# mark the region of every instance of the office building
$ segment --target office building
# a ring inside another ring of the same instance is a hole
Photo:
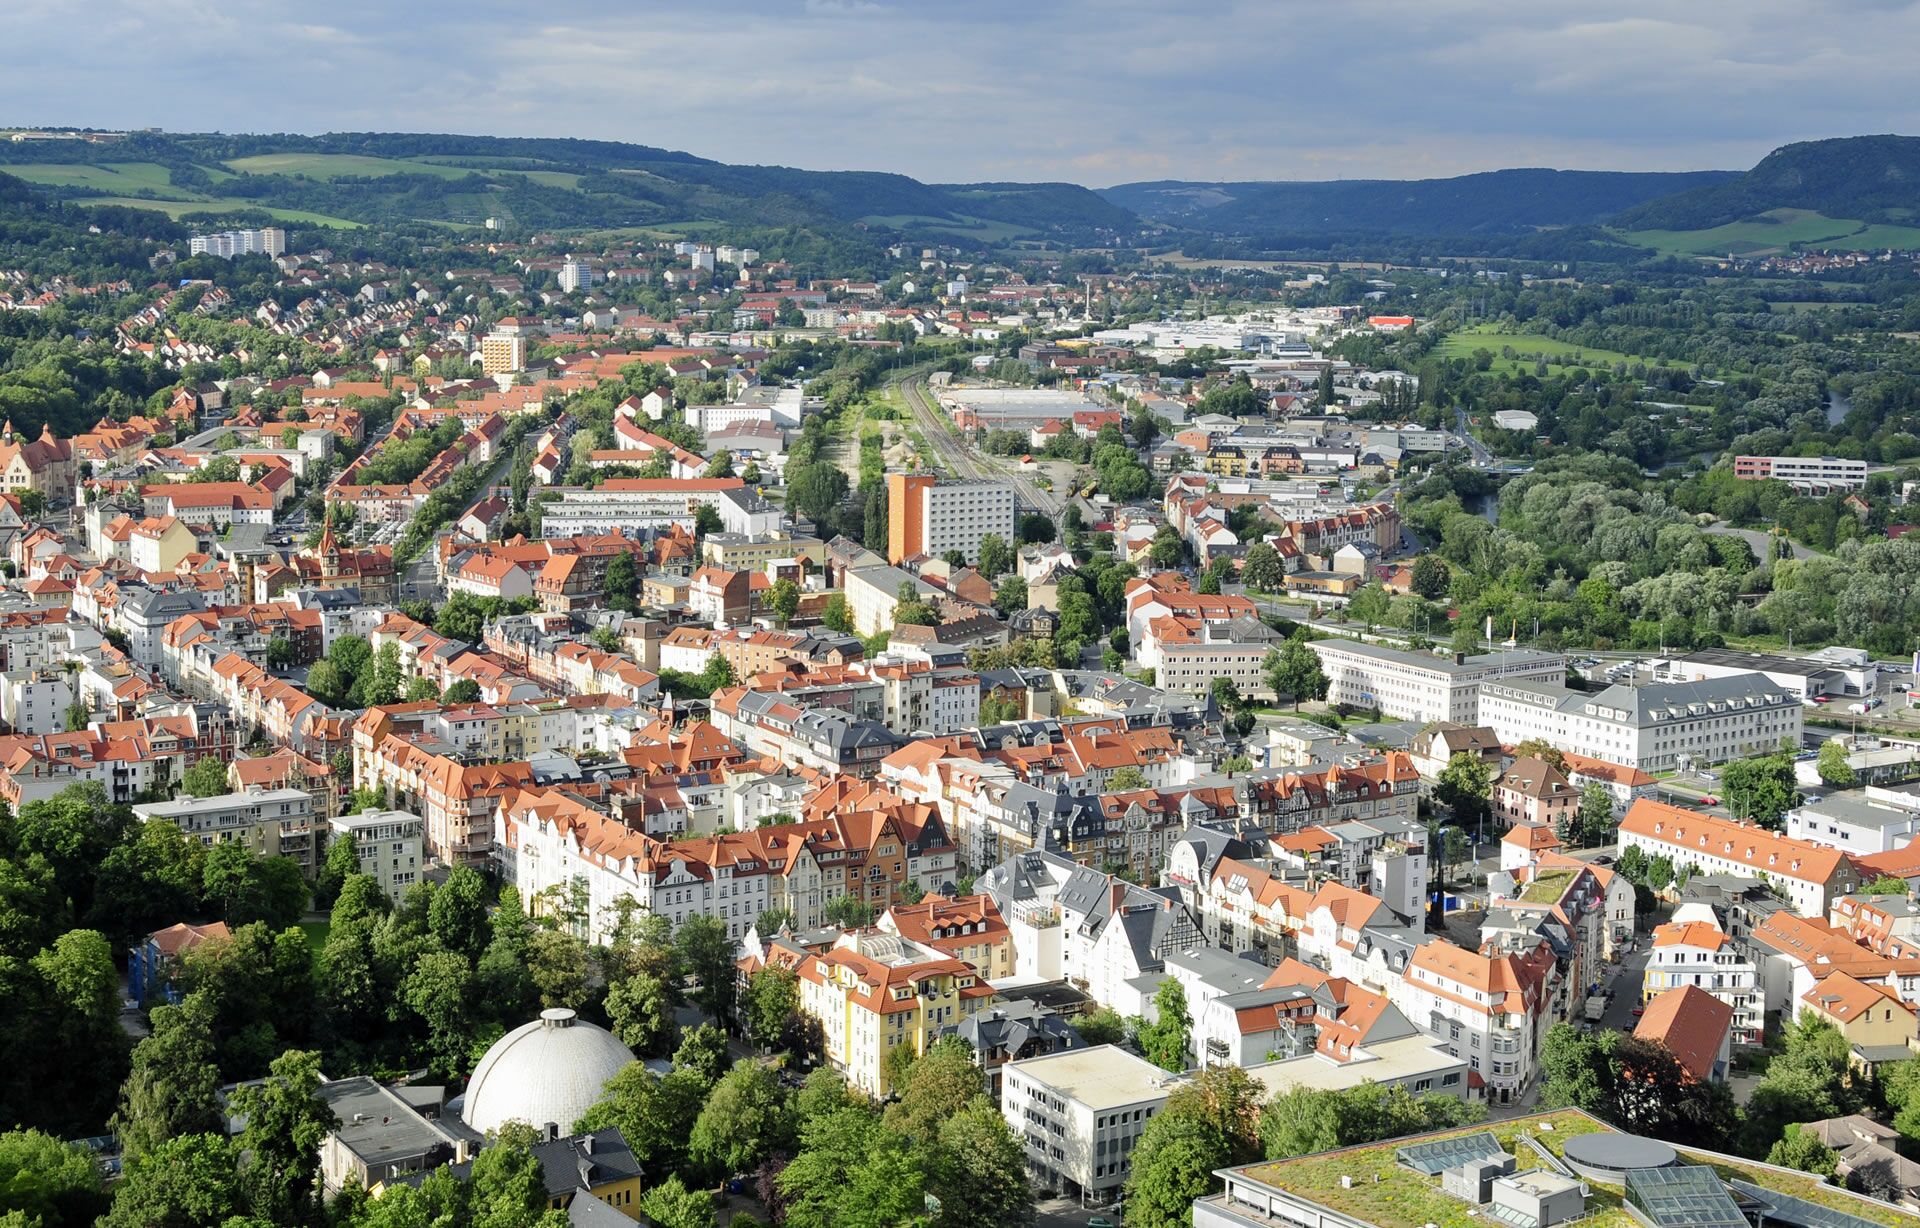
[[[1555,681],[1493,680],[1480,687],[1478,720],[1508,746],[1538,738],[1557,748],[1652,772],[1684,767],[1701,767],[1775,751],[1784,743],[1799,745],[1803,707],[1794,694],[1756,672],[1690,682],[1611,686],[1597,693],[1580,692]]]
[[[1030,1177],[1037,1189],[1099,1201],[1111,1199],[1128,1179],[1131,1157],[1147,1124],[1166,1104],[1171,1086],[1180,1078],[1117,1046],[1105,1045],[1065,1051],[1008,1063],[1002,1070],[1002,1111],[1013,1133],[1021,1139]]]
[[[993,532],[1011,547],[1015,542],[1015,499],[1011,484],[974,480],[942,482],[927,474],[889,473],[889,515],[888,562],[895,563],[921,555],[939,557],[958,549],[970,562],[977,560],[981,537]]]
[[[1472,656],[1461,654],[1442,656],[1341,639],[1312,640],[1309,646],[1318,655],[1329,684],[1327,702],[1379,710],[1384,717],[1416,721],[1448,721],[1469,726],[1485,723],[1478,710],[1482,686],[1504,679],[1564,683],[1566,661],[1561,654],[1519,649]]]
[[[1835,457],[1737,456],[1734,463],[1734,477],[1743,480],[1779,480],[1806,494],[1822,494],[1834,491],[1859,489],[1865,485],[1868,469],[1867,461]]]

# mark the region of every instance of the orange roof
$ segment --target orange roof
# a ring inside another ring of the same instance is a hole
[[[1710,1078],[1733,1019],[1733,1007],[1694,985],[1663,991],[1647,1005],[1634,1033],[1636,1038],[1657,1043],[1668,1049],[1696,1081]]]
[[[1842,1026],[1864,1016],[1875,1006],[1898,1008],[1906,1017],[1905,1021],[1911,1028],[1913,1021],[1913,1011],[1889,985],[1864,982],[1845,972],[1835,972],[1824,979],[1802,996],[1803,1002],[1826,1015]]]
[[[1524,848],[1531,851],[1556,850],[1564,847],[1564,843],[1554,832],[1551,826],[1546,824],[1518,824],[1502,837],[1502,843]]]
[[[1653,945],[1657,947],[1672,946],[1695,947],[1715,951],[1730,942],[1730,938],[1713,925],[1702,921],[1680,923],[1666,923],[1655,928],[1653,932]]]
[[[1743,823],[1643,798],[1633,803],[1619,829],[1623,835],[1636,835],[1668,844],[1691,853],[1706,852],[1775,876],[1806,883],[1827,884],[1843,865],[1842,852],[1788,837],[1749,823]]]

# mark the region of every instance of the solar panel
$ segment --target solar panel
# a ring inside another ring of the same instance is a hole
[[[1504,1149],[1492,1132],[1481,1131],[1475,1133],[1407,1146],[1396,1150],[1397,1162],[1425,1175],[1432,1176],[1470,1160],[1495,1157],[1504,1154]]]
[[[1626,1196],[1629,1204],[1641,1211],[1656,1228],[1748,1228],[1748,1222],[1714,1171],[1701,1165],[1629,1170],[1626,1176]]]
[[[1731,1180],[1727,1183],[1739,1193],[1763,1203],[1768,1207],[1767,1218],[1801,1228],[1879,1228],[1877,1222],[1842,1212],[1745,1181]]]

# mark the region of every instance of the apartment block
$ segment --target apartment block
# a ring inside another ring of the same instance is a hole
[[[987,481],[939,481],[927,474],[892,473],[888,475],[889,499],[888,561],[893,564],[920,555],[938,557],[957,549],[970,561],[976,561],[981,538],[990,532],[1012,547],[1015,542],[1015,498],[1012,484]]]
[[[300,864],[303,872],[311,875],[315,868],[313,797],[303,789],[255,789],[203,798],[185,796],[171,801],[134,805],[133,814],[143,821],[163,820],[174,823],[188,836],[209,847],[232,840],[242,841],[264,855],[288,856]]]
[[[330,819],[328,826],[333,839],[353,838],[358,858],[359,872],[373,877],[396,905],[411,886],[418,882],[424,868],[424,818],[406,811],[376,809]]]

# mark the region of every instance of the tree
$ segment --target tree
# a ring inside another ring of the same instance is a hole
[[[632,554],[623,551],[617,554],[609,561],[604,574],[602,586],[608,608],[616,611],[631,613],[637,608],[636,596],[639,590],[639,576]]]
[[[149,1154],[128,1164],[123,1181],[116,1187],[111,1210],[102,1222],[105,1228],[200,1228],[224,1224],[247,1205],[236,1169],[238,1158],[235,1145],[219,1134],[210,1132],[171,1138]]]
[[[1027,1176],[1022,1142],[1013,1133],[1001,1111],[978,1090],[961,1109],[939,1122],[936,1141],[938,1159],[933,1163],[931,1185],[942,1206],[941,1225],[957,1228],[999,1228],[1003,1225],[1030,1225],[1034,1219],[1033,1192]]]
[[[500,1129],[494,1140],[474,1157],[466,1187],[466,1219],[477,1228],[565,1228],[566,1214],[548,1208],[548,1194],[542,1165],[530,1149],[539,1137],[532,1126],[512,1121]]]
[[[710,459],[705,471],[704,477],[722,479],[736,476],[731,452],[723,449],[715,453]]]
[[[1130,1174],[1125,1187],[1126,1222],[1129,1228],[1184,1228],[1191,1223],[1194,1202],[1214,1191],[1213,1171],[1230,1165],[1233,1145],[1211,1122],[1198,1115],[1163,1108],[1146,1126],[1133,1153]]]
[[[480,874],[469,866],[455,866],[433,895],[428,912],[429,931],[440,949],[454,953],[470,963],[480,956],[491,937],[485,901],[486,885]]]
[[[474,1027],[468,1004],[472,997],[472,969],[466,957],[445,950],[424,953],[407,976],[401,994],[406,1007],[426,1025],[428,1066],[438,1078],[458,1078],[473,1047]]]
[[[320,1209],[319,1150],[323,1139],[339,1123],[329,1107],[315,1094],[321,1080],[318,1052],[291,1050],[272,1061],[269,1077],[259,1085],[241,1085],[232,1096],[233,1112],[248,1122],[239,1139],[239,1149],[251,1157],[243,1175],[252,1212],[269,1223],[290,1225],[314,1222]]]
[[[637,973],[611,984],[607,995],[606,1008],[615,1033],[623,1043],[643,1056],[659,1057],[671,1050],[675,1034],[672,995],[666,983],[659,978],[645,973]]]
[[[1492,782],[1491,771],[1486,762],[1479,754],[1469,751],[1461,751],[1453,754],[1435,781],[1433,798],[1448,808],[1455,822],[1462,825],[1479,824],[1487,815]]]
[[[1773,754],[1731,762],[1723,770],[1725,802],[1737,818],[1747,819],[1771,830],[1781,830],[1785,812],[1798,804],[1799,800],[1793,760],[1787,754]]]
[[[589,960],[585,944],[574,935],[554,930],[539,929],[527,939],[525,950],[526,971],[544,1009],[563,1008],[579,1010],[588,997]]]
[[[796,1128],[792,1107],[772,1065],[761,1061],[745,1061],[732,1067],[717,1083],[695,1123],[690,1139],[691,1158],[715,1177],[751,1170],[777,1150],[791,1148]]]
[[[860,929],[874,925],[877,910],[872,905],[852,895],[842,895],[829,902],[823,909],[823,918],[828,924],[843,929]]]
[[[402,697],[406,703],[435,702],[442,692],[434,684],[432,680],[423,676],[417,676],[407,680]]]
[[[1785,1135],[1771,1147],[1766,1157],[1768,1163],[1813,1174],[1831,1182],[1837,1170],[1838,1156],[1814,1131],[1801,1124],[1791,1124],[1786,1127]]]
[[[1264,542],[1256,542],[1248,547],[1242,560],[1240,574],[1242,580],[1248,588],[1264,592],[1278,592],[1284,585],[1284,566],[1275,548]]]
[[[375,656],[371,676],[360,680],[365,684],[363,694],[364,701],[368,706],[394,703],[401,694],[403,679],[398,643],[388,641]]]
[[[848,494],[849,484],[846,474],[834,463],[827,461],[812,461],[799,464],[789,464],[786,473],[788,509],[817,523],[827,520],[840,506]]]
[[[1168,1071],[1177,1073],[1187,1069],[1187,1052],[1191,1036],[1192,1020],[1188,1012],[1185,991],[1178,980],[1167,978],[1154,994],[1155,1020],[1138,1028],[1138,1040],[1142,1051],[1148,1060]]]
[[[1591,781],[1582,788],[1577,816],[1573,825],[1579,845],[1589,848],[1610,843],[1615,829],[1612,797],[1604,785],[1596,781]]]
[[[709,1086],[697,1072],[679,1068],[663,1076],[655,1076],[644,1064],[633,1063],[614,1076],[604,1088],[602,1097],[572,1129],[578,1132],[615,1127],[620,1129],[646,1172],[672,1172],[684,1166],[688,1138],[705,1099]]]
[[[1829,739],[1822,744],[1818,752],[1817,769],[1823,783],[1833,788],[1844,789],[1853,787],[1856,782],[1856,773],[1849,763],[1846,747],[1837,739]]]
[[[1322,669],[1319,657],[1302,638],[1290,638],[1284,647],[1270,650],[1263,666],[1270,685],[1277,695],[1291,695],[1296,712],[1303,700],[1319,701],[1328,693],[1329,682]]]
[[[1451,570],[1443,559],[1432,553],[1427,553],[1417,557],[1412,566],[1409,584],[1414,593],[1429,601],[1439,601],[1447,595],[1451,584]]]
[[[1514,758],[1536,758],[1547,764],[1556,771],[1565,774],[1569,772],[1569,766],[1564,753],[1559,749],[1543,738],[1530,738],[1522,741],[1514,746]]]
[[[854,624],[849,604],[844,594],[836,592],[830,596],[822,612],[822,624],[830,630],[842,634],[851,634],[854,630]]]
[[[1486,1106],[1445,1096],[1415,1096],[1403,1086],[1367,1083],[1355,1088],[1336,1091],[1299,1087],[1275,1096],[1261,1112],[1260,1132],[1266,1158],[1279,1159],[1474,1123],[1485,1118]]]
[[[455,706],[475,704],[481,701],[481,691],[477,681],[469,678],[460,678],[449,684],[441,695],[441,703],[446,706]]]
[[[683,920],[673,938],[676,956],[680,967],[699,982],[694,994],[695,1000],[715,1018],[723,1020],[731,1017],[733,1004],[735,948],[725,922],[716,917],[698,914]]]
[[[265,651],[268,667],[273,670],[284,670],[293,664],[295,657],[295,650],[290,640],[283,636],[276,635],[269,639]]]
[[[785,627],[797,613],[801,597],[799,586],[791,579],[783,578],[774,582],[768,590],[767,607]]]
[[[82,702],[76,701],[68,705],[65,714],[65,728],[67,732],[79,732],[88,728],[92,717],[90,709]]]
[[[730,1059],[725,1032],[717,1025],[702,1023],[686,1030],[672,1058],[674,1069],[687,1071],[697,1076],[708,1089],[716,1084],[729,1067]]]
[[[989,580],[994,580],[1012,570],[1014,562],[1013,550],[1002,537],[995,533],[982,534],[978,548],[978,571]]]
[[[1385,620],[1390,606],[1390,597],[1380,585],[1370,582],[1355,592],[1349,600],[1345,611],[1348,621],[1360,622],[1370,631],[1377,625]]]
[[[786,1201],[785,1228],[931,1228],[925,1201],[927,1186],[926,1153],[902,1137],[884,1130],[875,1115],[865,1108],[850,1105],[809,1120],[803,1130],[801,1150],[774,1181],[777,1193]]]
[[[896,594],[896,604],[893,614],[893,621],[895,626],[908,625],[938,626],[940,620],[938,613],[920,597],[913,581],[903,579]]]
[[[1140,768],[1129,764],[1116,769],[1110,776],[1107,783],[1107,792],[1118,792],[1138,790],[1147,787],[1147,782]]]
[[[195,797],[204,798],[223,795],[229,792],[227,765],[212,756],[203,756],[183,773],[182,784],[185,791]]]
[[[772,1049],[777,1046],[789,1020],[800,1008],[797,976],[791,969],[773,966],[768,966],[754,973],[747,984],[741,1006],[748,1033],[755,1044],[764,1049]]]
[[[0,1224],[38,1225],[42,1228],[82,1228],[93,1223],[106,1208],[99,1167],[90,1151],[39,1131],[14,1129],[0,1135]]]
[[[306,675],[305,689],[315,699],[331,707],[341,707],[346,701],[347,687],[338,666],[329,660],[321,660],[310,666]]]
[[[639,1212],[660,1228],[714,1228],[716,1217],[713,1192],[703,1189],[689,1190],[678,1174],[674,1174],[643,1192],[638,1204]]]
[[[1126,1020],[1110,1007],[1103,1007],[1079,1016],[1071,1024],[1087,1045],[1119,1044],[1124,1042],[1127,1030]]]

